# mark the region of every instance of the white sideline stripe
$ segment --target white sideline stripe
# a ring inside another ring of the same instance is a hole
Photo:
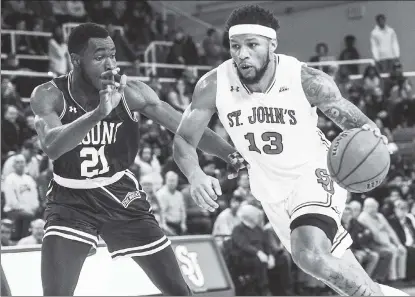
[[[110,195],[112,199],[114,199],[117,203],[122,204],[122,202],[117,199],[115,195],[114,195],[107,189],[103,186],[99,187],[102,189]]]
[[[114,256],[113,258],[114,260],[119,258],[126,257],[144,256],[145,256],[149,255],[154,254],[164,249],[170,245],[171,243],[172,242],[168,241],[166,243],[159,247],[148,251],[143,252],[139,252],[131,254]]]
[[[120,250],[115,251],[111,253],[111,256],[118,253],[123,253],[131,251],[145,249],[156,245],[160,243],[166,239],[166,237],[165,235],[161,238],[160,239],[148,244],[136,247],[128,248]]]
[[[68,235],[70,234],[63,233],[56,231],[51,231],[47,233],[46,233],[43,238],[48,237],[46,236],[54,235],[66,238],[67,239],[68,239],[81,242],[86,243],[94,247],[95,248],[97,248],[97,244],[92,243],[94,242],[88,241],[86,240],[73,235]]]
[[[51,226],[47,228],[46,227],[45,233],[46,233],[50,230],[56,229],[57,230],[68,231],[91,239],[95,241],[94,242],[98,243],[98,239],[97,237],[82,231],[77,230],[72,228],[61,226]]]
[[[128,169],[127,171],[126,169],[125,174],[132,179],[136,186],[136,189],[139,190],[139,184],[137,180],[131,172],[130,173]]]

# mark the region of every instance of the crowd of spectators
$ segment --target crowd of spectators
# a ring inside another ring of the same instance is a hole
[[[172,133],[140,115],[140,150],[131,169],[138,176],[151,204],[154,214],[167,235],[200,234],[213,234],[221,247],[235,283],[238,295],[265,295],[322,294],[329,291],[325,285],[297,269],[290,256],[267,221],[260,204],[251,193],[247,172],[241,172],[236,180],[227,180],[226,163],[200,152],[201,166],[206,173],[219,179],[223,193],[218,202],[220,206],[216,212],[210,213],[198,207],[191,197],[188,182],[172,158]],[[400,144],[414,138],[413,128],[415,123],[415,106],[413,86],[403,74],[403,68],[399,61],[399,48],[394,30],[385,25],[386,16],[382,15],[376,18],[377,24],[371,35],[373,50],[378,65],[365,67],[361,80],[352,80],[349,75],[361,73],[360,67],[353,65],[319,67],[335,79],[344,97],[354,103],[377,124],[389,139],[392,163],[390,173],[383,184],[371,192],[363,194],[351,194],[343,218],[343,223],[353,237],[353,251],[368,273],[375,279],[384,283],[415,279],[415,261],[415,170],[413,152],[405,154]],[[59,75],[69,71],[71,66],[62,30],[62,23],[93,21],[105,25],[116,43],[118,60],[134,62],[131,67],[124,68],[125,73],[136,76],[145,75],[145,70],[140,66],[142,50],[153,40],[171,40],[174,46],[158,52],[163,62],[188,65],[205,65],[216,66],[229,57],[229,52],[226,48],[226,33],[222,38],[215,29],[208,29],[205,38],[197,43],[180,28],[170,28],[162,18],[147,2],[127,1],[2,1],[2,27],[11,29],[49,31],[53,35],[49,39],[33,36],[20,36],[17,40],[16,54],[50,55],[48,64],[44,70]],[[40,149],[33,123],[34,118],[29,106],[24,100],[38,83],[35,79],[2,74],[1,88],[2,128],[1,160],[2,164],[1,246],[41,243],[44,223],[42,216],[45,206],[48,184],[52,176],[52,163]],[[160,70],[157,75],[151,74],[148,83],[161,98],[182,112],[191,101],[191,95],[198,78],[192,69]],[[344,38],[346,48],[339,55],[338,60],[360,59],[355,36],[349,35]],[[318,125],[331,141],[341,132],[330,120],[320,114]],[[316,54],[309,61],[337,60],[329,52],[328,45],[323,42],[316,45]],[[31,67],[21,65],[15,54],[10,54],[1,66],[8,70],[24,70]],[[214,117],[209,126],[224,138],[230,140],[218,118]],[[161,83],[159,76],[170,76],[178,79],[172,84]],[[10,45],[2,36],[2,52],[10,52]],[[375,41],[384,37],[390,39],[392,44]],[[391,74],[386,78],[380,77],[380,71]],[[388,51],[378,47],[393,47]]]

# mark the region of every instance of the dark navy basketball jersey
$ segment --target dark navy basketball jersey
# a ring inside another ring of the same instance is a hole
[[[61,177],[71,179],[85,179],[103,177],[111,177],[116,173],[129,168],[134,161],[138,151],[139,141],[139,126],[134,116],[128,107],[124,97],[119,105],[103,120],[98,123],[85,137],[77,147],[61,156],[53,162],[54,173]],[[69,74],[53,79],[52,82],[62,92],[64,100],[64,107],[60,117],[62,124],[67,124],[77,119],[86,113],[86,112],[72,96],[69,86],[73,74]]]

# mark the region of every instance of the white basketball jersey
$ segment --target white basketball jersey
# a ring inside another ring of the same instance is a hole
[[[266,186],[275,185],[274,197],[270,197],[275,201],[275,194],[282,199],[292,190],[292,186],[295,180],[303,174],[304,168],[317,161],[325,161],[328,141],[317,127],[318,118],[315,107],[311,106],[304,93],[301,82],[301,68],[303,64],[294,57],[279,54],[276,55],[277,65],[274,79],[267,91],[263,93],[250,92],[248,88],[240,81],[232,59],[225,62],[217,67],[217,86],[216,107],[220,119],[236,148],[250,165],[250,172],[251,189],[254,194]]]

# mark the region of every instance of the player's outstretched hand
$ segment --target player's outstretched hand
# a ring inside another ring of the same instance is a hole
[[[388,144],[388,140],[386,136],[382,135],[379,129],[380,128],[374,128],[369,125],[370,124],[366,124],[361,127],[364,130],[369,131],[373,131],[375,136],[380,137],[381,137],[383,142],[387,145]]]
[[[198,206],[212,212],[220,206],[215,202],[222,193],[219,181],[215,178],[207,175],[202,171],[198,171],[189,178],[189,182],[191,187],[190,192],[192,197]]]
[[[248,168],[250,166],[249,165],[241,155],[240,153],[236,151],[228,156],[230,163],[227,164],[228,179],[233,179],[237,177],[240,170],[244,168]]]
[[[102,89],[100,92],[100,105],[98,106],[98,110],[102,117],[106,117],[115,107],[117,107],[122,98],[127,82],[127,76],[125,75],[119,76],[118,73],[121,70],[118,68],[106,71],[102,73],[100,79],[101,79]],[[115,78],[119,78],[119,83],[117,79]]]

